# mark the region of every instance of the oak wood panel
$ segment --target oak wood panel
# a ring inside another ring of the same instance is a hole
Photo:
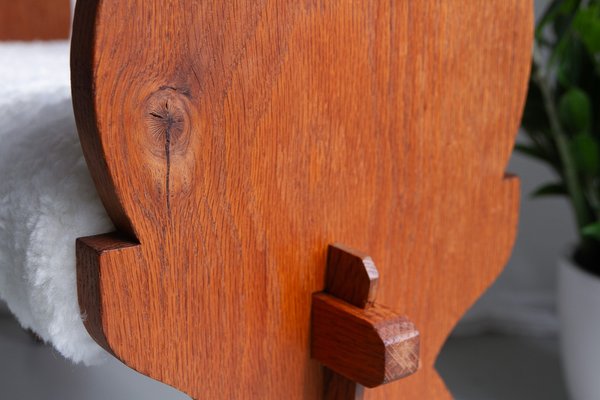
[[[71,11],[70,0],[0,0],[0,40],[31,40],[40,39],[44,40],[53,39],[67,39],[70,33]]]
[[[93,244],[78,260],[78,274],[98,275],[98,302],[88,301],[87,283],[79,286],[89,331],[127,365],[202,399],[315,399],[322,395],[323,369],[309,356],[311,294],[324,288],[327,243],[340,242],[364,250],[377,261],[386,282],[379,286],[378,301],[409,316],[421,332],[422,369],[416,375],[366,393],[365,399],[450,399],[433,366],[439,350],[456,321],[497,276],[507,259],[515,237],[519,191],[518,180],[503,176],[522,112],[529,67],[533,22],[531,2],[519,0],[486,1],[238,0],[203,1],[185,0],[80,0],[77,7],[72,58],[74,107],[83,148],[99,193],[121,236],[140,245],[104,252]]]

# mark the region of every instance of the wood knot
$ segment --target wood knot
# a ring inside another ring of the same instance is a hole
[[[148,130],[153,140],[161,147],[166,144],[172,148],[182,141],[182,138],[186,132],[189,119],[188,108],[188,99],[189,93],[183,90],[171,87],[163,87],[148,97],[146,108],[146,122]]]
[[[191,154],[187,152],[191,135],[190,96],[189,90],[170,86],[164,86],[149,95],[143,108],[143,115],[147,134],[143,144],[145,151],[152,156],[146,160],[148,166],[152,165],[155,169],[164,173],[153,176],[158,179],[154,184],[166,201],[166,208],[170,213],[173,194],[183,192],[188,185],[188,171]]]

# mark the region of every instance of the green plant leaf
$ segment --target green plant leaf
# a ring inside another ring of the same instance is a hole
[[[582,236],[594,238],[598,240],[600,240],[600,222],[596,222],[586,226],[581,229]]]
[[[590,53],[595,57],[600,51],[600,6],[596,5],[592,5],[587,8],[580,9],[575,16],[572,24],[573,28],[578,34],[581,39]]]
[[[596,140],[591,135],[585,134],[579,134],[571,140],[570,144],[572,153],[578,168],[580,172],[590,176],[596,176],[600,170],[600,149]]]
[[[534,198],[547,196],[568,195],[567,190],[565,186],[561,181],[556,183],[549,183],[542,186],[535,190],[530,196]]]
[[[556,61],[558,65],[557,70],[557,74],[558,80],[563,87],[568,88],[578,85],[581,79],[583,58],[588,56],[581,41],[570,35],[564,41],[565,45],[561,53],[557,55],[558,59]]]
[[[587,94],[583,91],[577,88],[572,88],[565,93],[561,98],[559,104],[559,118],[562,124],[570,134],[586,133],[590,131],[592,119],[591,102]]]
[[[548,61],[548,66],[560,65],[567,57],[566,55],[569,50],[569,44],[573,39],[571,35],[565,34],[558,39],[556,44],[552,50],[550,57]]]

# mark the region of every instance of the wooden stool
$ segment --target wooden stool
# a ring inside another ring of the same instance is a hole
[[[517,223],[519,181],[504,174],[523,108],[530,65],[533,25],[532,2],[519,0],[480,1],[244,0],[80,0],[77,4],[72,50],[73,98],[81,142],[100,196],[118,232],[77,241],[79,298],[87,329],[102,346],[135,370],[173,386],[198,399],[280,399],[355,398],[363,394],[366,399],[442,399],[451,398],[434,368],[435,357],[458,319],[498,275],[510,254]],[[336,242],[367,253],[378,263],[381,280],[373,306],[372,270],[365,257],[345,247],[332,247],[326,274],[328,248]],[[331,256],[346,260],[333,264]],[[409,375],[393,384],[381,384]]]

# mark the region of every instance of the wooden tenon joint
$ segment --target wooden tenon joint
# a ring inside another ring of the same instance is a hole
[[[407,376],[416,372],[419,366],[419,333],[412,322],[406,318],[383,306],[375,303],[376,292],[379,275],[374,263],[369,256],[335,243],[328,250],[325,291],[313,294],[312,311],[312,327],[311,356],[325,365],[324,398],[328,400],[357,400],[362,398],[364,387],[373,388]]]

